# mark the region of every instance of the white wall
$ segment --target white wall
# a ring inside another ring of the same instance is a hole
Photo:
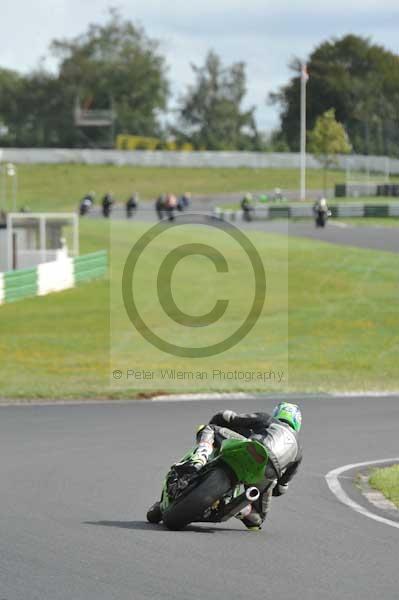
[[[0,231],[0,272],[5,271],[7,270],[8,264],[7,238],[7,231],[5,228],[1,228]]]
[[[5,148],[0,150],[0,162],[4,161],[18,163],[54,163],[114,164],[118,165],[176,167],[218,167],[233,168],[237,167],[260,168],[299,168],[299,153],[225,152],[183,152],[161,151],[132,151],[110,150],[74,149],[45,149]],[[359,170],[367,168],[381,172],[385,172],[387,159],[383,157],[369,156],[350,156],[350,162],[351,170]],[[399,159],[389,159],[390,170],[392,174],[399,174]],[[320,164],[311,155],[307,155],[307,168],[320,168]],[[342,155],[339,159],[339,166],[345,169],[348,158]]]

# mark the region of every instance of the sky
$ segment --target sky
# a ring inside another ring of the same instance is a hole
[[[217,51],[225,65],[244,60],[247,66],[247,88],[246,107],[256,106],[256,119],[260,130],[270,131],[278,126],[278,108],[267,104],[268,94],[287,82],[291,75],[287,64],[295,56],[305,60],[315,47],[325,40],[351,33],[364,36],[394,52],[399,54],[399,0],[335,0],[331,3],[320,0],[203,0],[196,2],[185,0],[75,0],[9,0],[0,0],[0,67],[26,72],[38,65],[41,58],[46,57],[51,40],[74,37],[84,32],[89,23],[101,23],[107,21],[107,10],[111,6],[118,8],[122,16],[142,26],[148,36],[159,40],[168,65],[172,92],[171,108],[194,80],[190,63],[201,65],[209,49]],[[55,62],[48,58],[45,64],[51,69],[55,68]]]

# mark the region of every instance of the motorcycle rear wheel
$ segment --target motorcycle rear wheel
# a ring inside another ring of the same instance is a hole
[[[220,467],[211,470],[193,490],[186,495],[172,503],[163,514],[163,522],[168,529],[173,530],[179,530],[183,529],[190,523],[200,520],[205,511],[231,489],[232,483],[227,471]]]

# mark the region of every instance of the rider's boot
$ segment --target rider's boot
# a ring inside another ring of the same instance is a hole
[[[189,460],[175,464],[175,468],[180,472],[194,473],[200,470],[207,463],[209,458],[213,451],[214,432],[210,426],[205,426],[200,428],[197,434],[198,445]]]
[[[236,517],[240,519],[247,528],[252,531],[259,531],[270,509],[273,488],[275,487],[276,481],[273,481],[262,493],[260,499],[253,504],[248,504]]]
[[[148,522],[154,524],[159,524],[162,519],[162,514],[159,501],[157,501],[148,509],[146,517]]]
[[[246,526],[248,530],[253,531],[260,531],[263,521],[261,516],[250,503],[248,506],[244,508],[241,512],[236,515],[236,519],[237,518],[242,521],[242,523]]]

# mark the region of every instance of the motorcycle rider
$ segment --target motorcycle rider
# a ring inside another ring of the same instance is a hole
[[[138,206],[138,195],[135,191],[128,199],[126,203],[126,215],[128,219],[131,218],[136,211]]]
[[[114,200],[111,192],[107,192],[104,196],[102,200],[102,213],[104,218],[109,218],[110,216],[112,205],[114,204]]]
[[[79,210],[81,216],[83,216],[87,214],[93,206],[94,202],[95,194],[96,193],[92,191],[88,193],[87,193],[82,199],[80,203]]]
[[[302,460],[302,450],[298,440],[298,434],[301,427],[301,411],[297,405],[286,402],[280,402],[275,408],[272,415],[262,412],[246,414],[238,414],[231,410],[216,413],[207,425],[201,427],[197,433],[197,446],[190,459],[175,465],[177,471],[183,473],[196,473],[206,464],[215,446],[219,447],[224,439],[237,438],[244,438],[257,440],[267,448],[269,458],[265,471],[264,480],[257,486],[261,494],[259,499],[246,507],[237,516],[249,530],[259,530],[268,513],[272,496],[280,496],[285,493]],[[147,513],[147,517],[150,522],[159,522],[162,518],[159,507],[160,503],[155,503]]]
[[[244,197],[242,198],[241,203],[241,208],[243,212],[243,216],[244,220],[248,221],[252,221],[252,213],[254,210],[253,201],[253,197],[251,193],[246,193]]]
[[[326,199],[323,197],[317,200],[313,206],[313,210],[315,218],[315,222],[316,226],[324,226],[327,219],[327,217],[331,215],[330,211],[329,211]]]

